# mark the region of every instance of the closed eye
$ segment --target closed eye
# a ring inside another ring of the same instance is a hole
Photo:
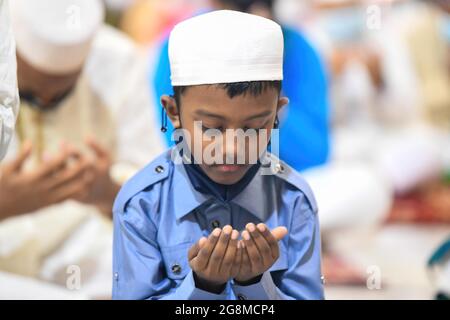
[[[205,132],[209,130],[218,130],[222,132],[223,131],[223,127],[214,127],[216,128],[210,127],[206,127],[202,125],[202,131]]]
[[[266,128],[270,120],[267,121],[263,124],[261,126],[253,127],[244,127],[243,130],[245,131],[250,129],[257,130],[255,131],[261,130]]]

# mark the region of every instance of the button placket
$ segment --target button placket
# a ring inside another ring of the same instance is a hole
[[[213,220],[211,223],[211,227],[214,229],[222,227],[221,226],[220,221],[218,220]]]
[[[225,225],[230,224],[230,209],[227,205],[222,203],[214,202],[209,206],[205,209],[203,213],[205,217],[209,227],[210,231],[212,231],[217,228],[223,228]]]

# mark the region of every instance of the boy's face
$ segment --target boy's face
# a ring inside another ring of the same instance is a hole
[[[217,183],[229,185],[238,182],[252,165],[249,161],[249,151],[257,150],[259,156],[267,147],[267,142],[258,147],[260,140],[269,142],[270,136],[278,110],[288,102],[287,98],[279,98],[279,92],[274,88],[268,88],[258,96],[254,96],[248,93],[231,98],[227,95],[227,91],[215,85],[190,86],[182,95],[180,108],[177,108],[175,100],[168,96],[162,96],[162,102],[175,128],[182,128],[188,131],[194,144],[194,131],[203,132],[201,140],[202,155],[204,150],[213,143],[220,144],[222,163],[226,162],[227,157],[233,159],[235,164],[207,164],[196,156],[191,145],[191,150],[203,171],[211,179]],[[241,129],[245,131],[249,129],[256,129],[256,139],[245,139],[244,145],[237,145],[237,139],[232,143],[227,144],[226,129]],[[207,129],[218,129],[222,134],[221,142],[214,139],[208,139]],[[238,164],[237,154],[238,150],[245,150],[245,164]],[[266,129],[264,134],[257,129]],[[198,127],[200,120],[203,127]],[[251,145],[258,142],[257,146]]]

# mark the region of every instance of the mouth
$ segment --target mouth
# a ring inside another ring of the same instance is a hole
[[[213,168],[218,171],[222,173],[235,173],[245,168],[245,165],[214,165]]]

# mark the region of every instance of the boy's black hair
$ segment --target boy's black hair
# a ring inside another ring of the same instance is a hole
[[[257,4],[266,6],[268,9],[273,10],[273,5],[274,1],[272,0],[219,0],[221,3],[234,6],[237,10],[241,11],[246,12],[250,9],[251,6]]]
[[[274,88],[279,92],[281,91],[282,81],[251,81],[249,82],[241,82],[231,83],[217,84],[216,86],[227,91],[227,94],[231,99],[237,96],[249,94],[255,97],[260,95],[266,90],[270,88]],[[178,106],[180,106],[180,96],[191,86],[173,86],[174,98]]]

